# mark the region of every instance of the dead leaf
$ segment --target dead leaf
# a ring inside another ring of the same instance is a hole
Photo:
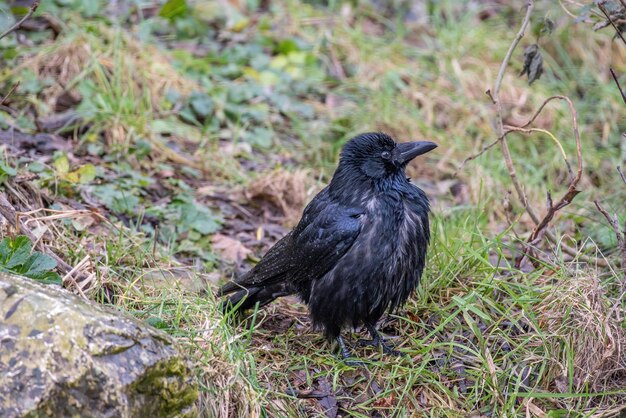
[[[531,400],[530,398],[526,404],[526,417],[530,418],[531,417],[537,417],[542,418],[546,416],[545,412],[542,410],[532,402],[532,398]]]
[[[525,48],[524,53],[524,65],[520,75],[528,74],[528,79],[530,85],[533,81],[538,80],[541,76],[543,72],[543,59],[541,53],[537,44],[533,44]]]
[[[223,259],[233,263],[237,263],[245,259],[252,251],[246,247],[238,240],[222,234],[215,234],[212,240],[214,249],[218,251]]]
[[[319,400],[320,405],[324,408],[324,412],[328,418],[336,418],[338,414],[339,409],[337,404],[337,400],[333,392],[330,384],[327,379],[321,378],[318,382],[319,387],[321,391],[326,393],[329,395],[324,397]]]
[[[391,395],[378,399],[374,402],[374,406],[378,408],[390,408],[394,406],[395,402],[395,397],[392,393]]]

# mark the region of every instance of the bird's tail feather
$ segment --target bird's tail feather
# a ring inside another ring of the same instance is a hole
[[[234,309],[239,312],[242,312],[255,307],[256,304],[261,307],[270,303],[278,297],[284,296],[294,293],[286,289],[284,284],[277,284],[272,286],[258,287],[244,288],[236,292],[223,302],[222,308],[225,312],[230,309]]]

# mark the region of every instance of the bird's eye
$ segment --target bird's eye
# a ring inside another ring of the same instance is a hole
[[[381,153],[381,157],[386,160],[390,159],[391,155],[392,154],[388,151],[384,151]]]

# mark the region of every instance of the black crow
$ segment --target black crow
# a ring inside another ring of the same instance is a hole
[[[308,204],[298,225],[271,248],[256,266],[236,280],[225,284],[218,292],[218,297],[235,292],[225,303],[236,307],[241,311],[258,305],[263,306],[282,296],[297,294],[308,306],[314,327],[323,329],[328,340],[337,339],[343,355],[346,359],[349,355],[340,334],[343,329],[365,325],[373,340],[361,341],[361,345],[381,346],[386,353],[396,353],[384,342],[374,326],[385,312],[401,307],[417,286],[424,268],[429,237],[429,201],[424,192],[410,182],[405,173],[406,164],[416,157],[434,149],[438,145],[426,141],[397,143],[389,136],[382,133],[365,133],[352,138],[343,148],[338,166],[330,183]]]

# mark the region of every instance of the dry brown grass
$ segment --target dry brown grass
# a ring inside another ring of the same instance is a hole
[[[65,93],[70,93],[80,100],[80,96],[75,89],[77,82],[90,75],[99,66],[110,81],[116,72],[127,71],[123,75],[126,87],[131,90],[134,95],[139,97],[147,91],[151,98],[152,105],[156,111],[160,108],[164,94],[171,88],[185,95],[198,88],[196,83],[181,75],[172,65],[170,57],[155,46],[142,43],[123,31],[113,29],[103,25],[97,25],[97,33],[91,33],[79,31],[65,35],[58,40],[40,49],[37,53],[24,59],[13,71],[18,72],[24,69],[30,69],[42,79],[48,77],[55,82],[40,93],[46,103],[53,108],[56,100]],[[123,50],[123,60],[118,56]],[[121,64],[124,68],[115,68]]]
[[[626,364],[623,351],[626,335],[623,325],[625,312],[619,301],[612,298],[601,283],[597,272],[590,269],[572,270],[556,278],[546,279],[552,281],[556,279],[550,292],[538,307],[540,322],[552,354],[552,366],[549,374],[554,375],[553,388],[559,392],[566,393],[583,391],[588,388],[595,392],[601,392],[624,388],[626,384]]]
[[[218,328],[227,326],[216,310],[208,310],[203,324],[197,324],[198,328],[204,330],[193,340],[192,350],[202,350],[202,362],[198,364],[201,384],[205,386],[205,390],[201,392],[199,403],[204,416],[213,417],[259,417],[261,413],[261,394],[250,383],[249,379],[251,363],[249,358],[242,359],[238,354],[233,354],[232,343],[241,337],[233,336],[227,339],[228,331]]]
[[[284,223],[289,226],[293,226],[298,222],[307,199],[307,182],[308,172],[304,170],[298,170],[293,172],[284,170],[275,170],[271,172],[263,174],[251,183],[246,189],[245,194],[247,199],[256,202],[268,202],[280,216],[284,217]]]

